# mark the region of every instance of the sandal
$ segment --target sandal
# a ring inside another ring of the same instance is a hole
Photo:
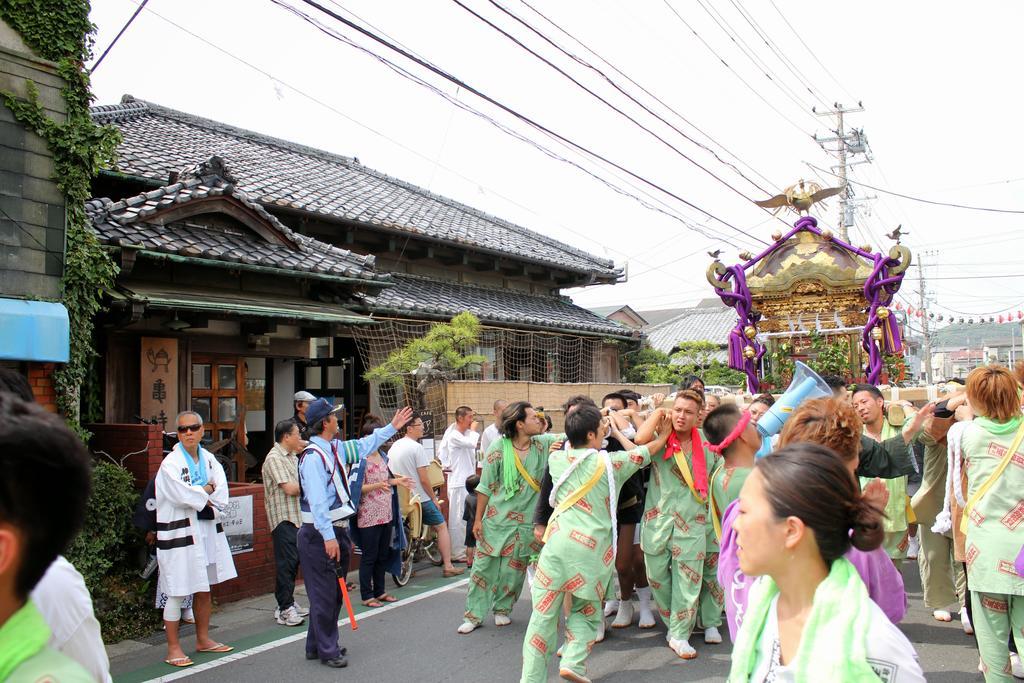
[[[399,599],[389,594],[383,594],[376,599],[388,603],[393,603],[398,601]]]
[[[362,602],[363,605],[371,608],[379,608],[383,606],[381,602],[376,599],[372,599],[363,601]]]
[[[357,582],[353,581],[349,581],[347,582],[346,583],[346,587],[349,591],[353,591],[359,588],[359,586]]]
[[[197,648],[197,652],[206,653],[227,653],[233,651],[234,647],[225,644],[217,643],[213,647],[207,648]]]
[[[175,658],[169,659],[164,659],[165,663],[169,665],[177,668],[181,668],[191,666],[195,663],[188,657],[186,656],[184,657]]]

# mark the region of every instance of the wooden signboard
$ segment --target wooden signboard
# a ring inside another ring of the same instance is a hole
[[[173,421],[178,411],[178,370],[179,356],[177,339],[142,337],[141,342],[140,373],[141,377],[140,406],[140,415],[147,420],[155,419],[166,431]]]

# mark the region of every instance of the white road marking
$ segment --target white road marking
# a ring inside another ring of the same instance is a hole
[[[306,630],[286,637],[230,654],[212,661],[186,668],[180,671],[146,681],[145,683],[157,683],[176,680],[187,677],[228,664],[292,643],[306,639]],[[442,593],[468,584],[469,577],[393,603],[389,603],[380,608],[360,614],[357,620],[361,622],[372,617],[434,596]],[[338,621],[340,627],[349,625],[349,618]]]

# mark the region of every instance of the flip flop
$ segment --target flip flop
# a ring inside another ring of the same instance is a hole
[[[395,597],[388,594],[383,594],[376,599],[388,603],[393,603],[398,601],[399,599]]]
[[[372,608],[379,608],[383,606],[377,599],[367,600],[362,602],[363,605]]]
[[[226,653],[230,652],[234,650],[233,646],[222,644],[217,644],[213,647],[209,648],[197,648],[197,652],[206,653]]]
[[[188,657],[186,655],[185,657],[166,659],[164,660],[166,664],[177,668],[181,668],[191,666],[195,663]]]

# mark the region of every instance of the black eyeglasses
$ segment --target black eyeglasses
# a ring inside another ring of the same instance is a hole
[[[198,423],[190,425],[182,425],[177,427],[177,431],[180,435],[186,432],[197,432],[201,430],[203,426],[202,423]]]

